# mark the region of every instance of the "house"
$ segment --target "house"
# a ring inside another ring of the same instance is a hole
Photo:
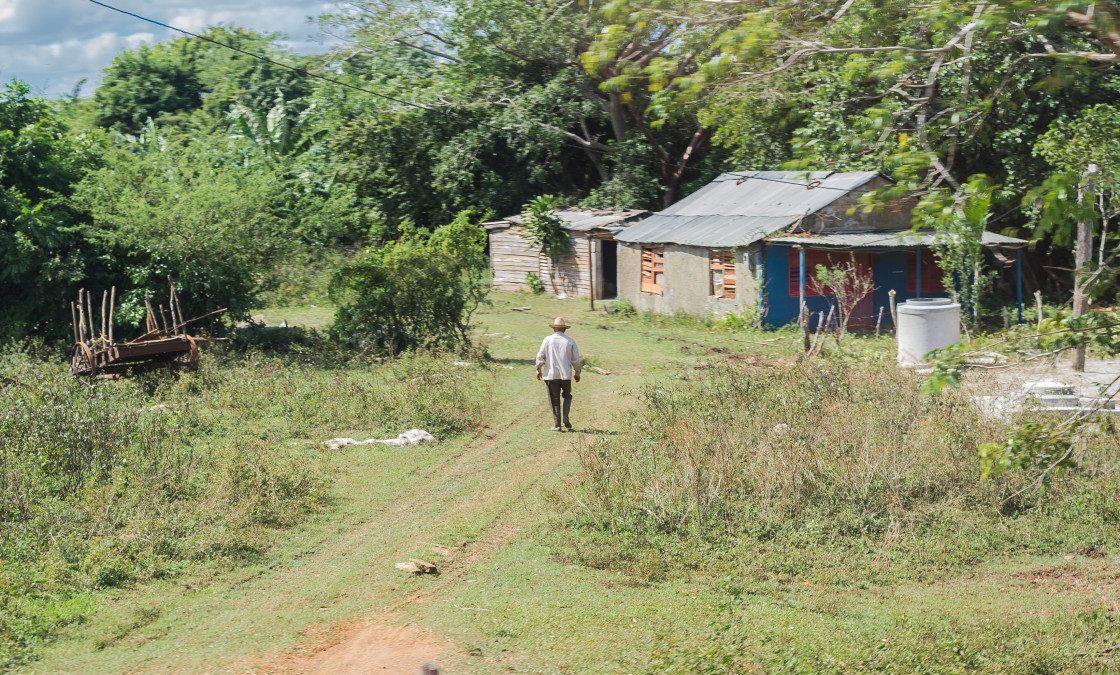
[[[935,233],[911,231],[911,202],[867,213],[858,202],[863,193],[892,184],[890,179],[876,172],[727,172],[678,203],[617,234],[619,294],[641,311],[698,315],[757,309],[765,324],[780,325],[798,320],[802,301],[813,315],[828,311],[830,299],[814,292],[815,267],[853,261],[858,269],[870,271],[876,289],[853,310],[851,325],[871,325],[885,312],[884,324],[890,324],[889,291],[894,290],[898,304],[910,298],[946,296],[946,284],[930,250]],[[984,246],[1016,250],[1013,260],[1001,254],[997,258],[1018,265],[1018,249],[1028,242],[987,232],[983,236]]]
[[[525,281],[529,273],[535,274],[542,280],[545,290],[570,297],[589,297],[596,299],[611,299],[616,297],[617,245],[614,235],[650,214],[646,210],[605,210],[571,207],[561,207],[555,212],[569,232],[570,253],[552,262],[524,236],[523,214],[484,224],[488,232],[492,287],[497,290],[513,291],[530,290]]]

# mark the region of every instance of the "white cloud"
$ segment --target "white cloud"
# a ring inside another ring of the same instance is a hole
[[[109,65],[116,54],[143,44],[177,38],[180,34],[93,4],[85,0],[0,0],[0,80],[18,78],[30,84],[37,95],[58,96],[68,92],[82,78],[89,80],[83,91],[87,96],[100,81],[103,69]],[[317,41],[318,28],[306,19],[335,9],[334,3],[318,0],[106,0],[107,4],[192,32],[204,32],[209,26],[231,25],[262,33],[280,33],[289,37],[280,44],[298,53],[314,53],[327,49]]]
[[[0,0],[0,22],[7,22],[14,18],[18,9],[16,0]]]

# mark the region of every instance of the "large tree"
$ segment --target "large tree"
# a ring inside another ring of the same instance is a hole
[[[105,71],[105,76],[94,96],[94,117],[98,125],[132,134],[138,133],[147,119],[170,116],[185,120],[192,112],[200,110],[206,113],[201,123],[210,130],[220,125],[232,105],[237,104],[256,110],[271,107],[278,94],[288,101],[301,99],[313,90],[310,79],[294,70],[272,63],[276,61],[300,69],[305,61],[276,46],[278,35],[261,35],[238,28],[215,27],[202,34],[204,40],[186,37],[122,52]]]
[[[0,337],[39,335],[69,335],[69,312],[66,301],[80,280],[101,274],[103,268],[95,250],[83,238],[81,229],[83,218],[69,203],[74,184],[94,162],[96,141],[89,137],[73,137],[53,114],[47,101],[29,97],[29,86],[12,81],[0,95],[0,298]]]
[[[224,138],[202,138],[187,144],[169,143],[148,151],[117,146],[107,153],[104,166],[90,173],[77,187],[75,200],[92,215],[88,238],[110,254],[128,285],[121,291],[120,319],[138,325],[143,317],[143,296],[145,289],[160,299],[166,295],[168,275],[174,279],[182,296],[184,316],[201,314],[220,308],[228,308],[230,319],[246,319],[260,292],[268,288],[278,256],[291,241],[282,231],[282,222],[276,211],[286,185],[279,176],[256,167],[243,167],[229,162]]]
[[[347,4],[349,10],[324,18],[351,39],[341,57],[404,48],[422,53],[432,60],[435,75],[426,91],[411,91],[412,97],[454,119],[466,120],[476,140],[485,135],[502,140],[522,165],[534,168],[537,184],[547,180],[584,194],[593,191],[594,204],[604,206],[658,206],[673,202],[688,179],[700,182],[707,176],[688,171],[707,147],[709,131],[697,122],[695,110],[681,110],[670,116],[661,114],[644,88],[623,86],[616,75],[629,58],[651,63],[673,40],[653,40],[593,66],[582,57],[607,19],[587,4],[557,0],[529,3],[512,0],[465,0],[443,3],[418,3],[389,0],[364,0]]]

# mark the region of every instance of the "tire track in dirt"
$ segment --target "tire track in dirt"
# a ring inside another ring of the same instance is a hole
[[[299,656],[290,654],[280,658],[281,669],[269,668],[262,672],[302,673],[309,675],[355,675],[361,673],[397,673],[411,675],[425,662],[439,663],[441,657],[459,651],[453,643],[441,640],[414,624],[399,625],[399,611],[412,604],[422,602],[458,581],[477,564],[511,542],[523,528],[518,522],[499,527],[510,516],[502,512],[484,527],[485,536],[458,549],[448,560],[457,564],[441,573],[437,581],[414,592],[407,597],[360,623],[347,622],[329,630],[330,637],[317,644],[307,644],[298,650]],[[543,472],[523,487],[523,492],[535,488],[548,474]],[[459,557],[466,550],[466,556]]]
[[[339,526],[326,535],[321,537],[313,546],[293,557],[273,564],[266,568],[233,583],[233,587],[240,587],[262,578],[269,573],[277,571],[318,553],[326,546],[345,535],[352,540],[366,534],[370,528],[384,526],[383,516],[391,510],[396,516],[413,511],[427,503],[427,499],[421,500],[405,501],[399,498],[402,494],[407,496],[411,489],[403,486],[400,491],[387,498],[383,504],[372,511],[368,517]],[[500,426],[497,432],[479,435],[485,439],[481,444],[470,443],[460,452],[449,457],[447,461],[427,468],[423,476],[423,482],[440,482],[452,468],[453,463],[462,461],[467,456],[494,449],[498,444],[500,439],[519,423],[520,419],[511,419]],[[480,467],[461,475],[471,475],[482,470]]]
[[[256,673],[335,673],[342,675],[361,673],[399,673],[413,675],[424,661],[438,662],[440,657],[458,651],[452,643],[440,640],[427,631],[414,625],[399,626],[401,610],[412,604],[423,602],[459,581],[478,563],[492,556],[516,537],[522,528],[522,515],[519,510],[497,509],[494,516],[481,527],[482,536],[455,549],[445,559],[446,565],[438,578],[402,599],[359,621],[345,621],[311,638],[297,649],[277,657],[268,665],[249,670]],[[561,460],[569,444],[568,439],[519,457],[538,469],[529,481],[499,484],[491,492],[524,494],[535,489],[551,475],[553,469]],[[474,493],[471,500],[476,501],[487,496]],[[401,509],[398,513],[416,514],[415,510]],[[498,464],[514,463],[513,458]]]
[[[305,642],[295,649],[258,662],[256,666],[230,668],[240,672],[417,672],[415,653],[402,647],[416,642],[428,644],[433,659],[450,647],[419,630],[410,641],[401,639],[403,629],[392,626],[401,621],[401,609],[440,594],[465,576],[476,564],[491,557],[516,537],[527,518],[524,498],[554,474],[556,467],[564,461],[575,435],[539,432],[540,439],[526,440],[539,425],[543,405],[515,398],[507,408],[504,422],[425,474],[425,480],[433,489],[400,491],[375,513],[350,526],[338,528],[333,536],[301,561],[299,567],[324,567],[340,551],[361,550],[375,565],[389,567],[415,544],[431,540],[443,514],[466,512],[485,519],[475,525],[479,535],[451,548],[440,562],[442,575],[396,601],[379,607],[376,602],[360,615],[326,628],[315,627],[304,632]],[[286,585],[287,570],[253,582],[262,586]],[[394,585],[395,569],[387,576],[379,570],[375,575]],[[362,652],[375,661],[353,659]]]
[[[392,523],[380,520],[368,524],[391,532],[398,525],[423,520],[423,512],[434,507],[452,511],[467,507],[478,511],[481,503],[497,505],[489,519],[479,527],[480,536],[451,549],[441,563],[441,575],[397,601],[365,615],[360,621],[346,620],[309,637],[300,647],[272,658],[268,666],[253,668],[250,672],[319,673],[416,673],[421,661],[462,654],[452,643],[438,639],[414,624],[400,625],[405,607],[430,600],[448,589],[481,562],[491,558],[517,536],[526,522],[524,496],[539,488],[544,481],[553,476],[578,436],[572,434],[544,436],[551,440],[535,448],[519,448],[512,432],[533,427],[532,405],[523,405],[523,414],[515,414],[495,433],[489,434],[483,442],[466,449],[431,473],[432,479],[458,483],[462,488],[461,493],[438,500],[429,494],[412,495],[386,515]],[[481,490],[461,483],[464,478],[479,474],[489,478]],[[358,541],[365,535],[353,530],[344,539]],[[518,449],[502,452],[503,446]],[[401,635],[412,636],[407,640],[400,640]]]

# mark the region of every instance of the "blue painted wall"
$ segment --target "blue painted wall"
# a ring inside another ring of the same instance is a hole
[[[796,266],[798,252],[787,244],[765,244],[764,249],[764,279],[763,290],[767,307],[765,322],[770,325],[777,326],[797,321],[799,298],[789,294],[789,270],[791,255]],[[884,306],[883,326],[892,325],[889,310],[889,290],[893,288],[896,292],[896,303],[900,304],[917,295],[907,292],[907,272],[915,263],[915,250],[893,250],[873,253],[872,267],[876,288],[871,295],[875,313]],[[831,298],[818,296],[805,298],[810,312],[816,314],[822,311],[827,315]],[[947,297],[945,293],[932,294],[924,291],[922,297]]]

